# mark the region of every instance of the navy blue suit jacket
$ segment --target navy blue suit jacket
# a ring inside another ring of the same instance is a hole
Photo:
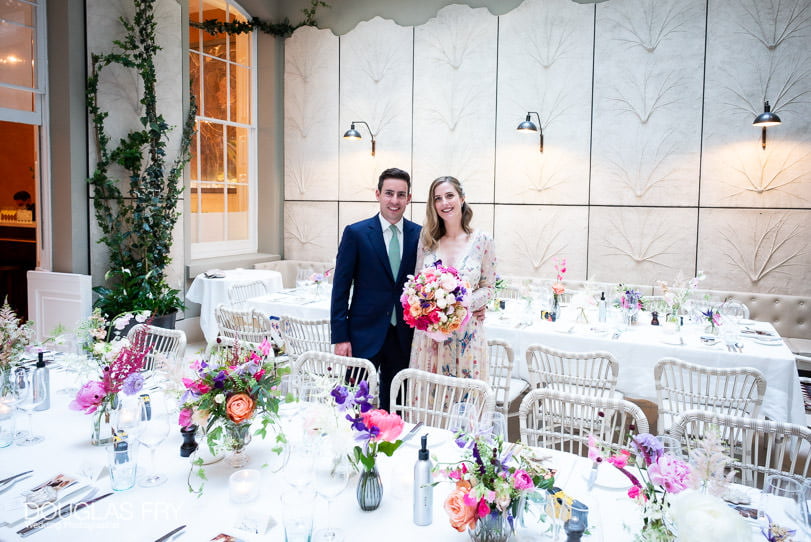
[[[381,350],[390,323],[392,311],[397,304],[397,330],[401,344],[409,350],[414,330],[404,323],[399,301],[407,275],[414,273],[417,247],[421,226],[408,220],[403,221],[403,244],[402,257],[397,278],[393,277],[379,217],[376,216],[350,225],[345,228],[338,251],[333,279],[331,306],[331,340],[333,344],[350,341],[353,356],[369,359]],[[349,303],[350,289],[353,285],[351,307]]]

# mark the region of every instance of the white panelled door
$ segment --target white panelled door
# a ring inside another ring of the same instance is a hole
[[[87,275],[41,271],[28,271],[27,275],[28,283],[28,296],[29,318],[35,323],[36,337],[40,340],[50,335],[60,324],[67,330],[71,331],[75,329],[78,322],[88,317],[91,312],[92,293],[91,276]]]

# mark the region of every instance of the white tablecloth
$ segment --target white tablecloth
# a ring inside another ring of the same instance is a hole
[[[189,460],[179,457],[180,435],[174,428],[158,452],[158,468],[169,476],[166,484],[152,488],[136,487],[116,494],[49,526],[27,539],[36,542],[62,542],[66,540],[108,540],[140,542],[153,540],[184,523],[188,527],[179,541],[204,542],[222,532],[237,536],[246,541],[284,541],[280,495],[289,489],[283,471],[274,475],[263,467],[273,443],[270,435],[265,441],[257,437],[248,445],[249,467],[263,472],[260,497],[254,503],[238,505],[228,502],[228,476],[235,471],[225,461],[206,467],[207,480],[202,497],[198,498],[186,490]],[[442,506],[452,484],[444,483],[435,487],[433,524],[422,528],[412,523],[412,469],[418,455],[415,439],[390,457],[380,457],[379,464],[384,491],[381,507],[373,512],[361,512],[354,493],[356,479],[332,502],[330,519],[326,514],[326,504],[319,497],[312,507],[316,529],[331,526],[343,529],[345,540],[430,541],[466,541],[469,535],[451,529]],[[50,410],[34,414],[35,429],[46,437],[44,443],[31,447],[12,446],[0,450],[0,479],[33,468],[33,475],[0,496],[0,521],[13,520],[23,514],[21,492],[57,474],[78,475],[86,464],[100,466],[106,462],[106,450],[89,445],[90,417],[67,409],[69,395],[55,394]],[[588,460],[559,452],[550,452],[550,466],[558,470],[557,485],[589,506],[593,536],[584,538],[584,542],[630,540],[631,536],[623,525],[639,526],[639,511],[621,489],[596,488],[591,492],[586,491],[586,477],[591,464]],[[234,527],[245,515],[270,516],[270,530],[264,535],[252,534]],[[431,454],[444,462],[458,458],[458,450],[445,433]],[[20,540],[14,532],[29,522],[12,528],[0,527],[0,541]],[[109,477],[104,472],[96,483],[103,494],[109,491]],[[518,540],[545,540],[537,529],[520,536]],[[65,380],[64,375],[53,373],[54,393]],[[146,454],[139,455],[139,470],[148,464]],[[753,541],[761,539],[753,530]]]
[[[225,276],[221,278],[206,278],[203,273],[196,276],[186,295],[186,299],[201,305],[200,318],[200,325],[207,342],[215,341],[217,334],[217,326],[214,314],[215,307],[220,303],[229,304],[228,291],[230,287],[237,283],[242,282],[260,280],[266,284],[269,292],[279,291],[283,288],[281,272],[271,270],[253,269],[236,269],[224,271]]]
[[[783,342],[771,347],[757,343],[747,335],[742,335],[743,353],[729,352],[721,341],[713,346],[704,346],[699,337],[704,332],[701,327],[686,325],[682,333],[686,344],[680,345],[676,334],[667,334],[662,326],[650,326],[648,313],[640,313],[640,323],[613,340],[614,326],[609,324],[597,331],[593,331],[597,326],[566,321],[556,322],[536,321],[529,326],[520,325],[524,316],[518,312],[488,313],[485,322],[487,339],[503,339],[512,346],[515,358],[514,377],[528,379],[525,350],[532,344],[541,344],[554,348],[571,351],[608,351],[617,358],[620,364],[617,388],[627,396],[655,401],[656,395],[653,368],[658,359],[672,357],[693,363],[714,367],[755,367],[763,373],[768,383],[761,412],[773,420],[805,425],[805,413],[794,356]],[[329,318],[329,298],[307,299],[294,292],[288,291],[249,300],[249,304],[268,314],[279,316],[283,314],[310,319]],[[769,323],[759,322],[748,326],[778,334]]]

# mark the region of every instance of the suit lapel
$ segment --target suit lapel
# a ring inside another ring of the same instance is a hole
[[[387,275],[393,281],[395,280],[393,276],[387,253],[379,218],[376,216],[369,220],[369,228],[367,234],[369,242],[372,247],[373,251],[378,257],[383,268],[387,270]]]

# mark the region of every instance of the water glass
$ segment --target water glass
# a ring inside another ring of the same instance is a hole
[[[478,410],[475,405],[469,402],[459,402],[452,405],[450,411],[448,419],[448,430],[455,435],[464,434],[475,435],[478,427],[478,419],[479,415]]]
[[[12,405],[0,402],[0,448],[4,448],[10,446],[14,440],[15,432],[15,414],[16,408]]]
[[[313,504],[315,497],[315,493],[311,490],[289,490],[281,496],[283,522],[285,534],[285,542],[310,542],[312,536],[313,526]]]
[[[576,499],[569,507],[568,519],[565,520],[563,527],[568,541],[579,540],[588,528],[588,506]]]
[[[116,491],[122,491],[130,489],[134,487],[137,477],[137,442],[130,440],[122,440],[107,448],[108,462],[108,467],[111,483],[111,488]]]
[[[803,519],[807,517],[806,510],[806,490],[800,482],[790,477],[781,475],[771,475],[766,478],[760,497],[759,516],[765,527],[771,521],[793,529],[799,528],[801,531],[804,524]]]
[[[490,412],[481,423],[479,432],[486,432],[490,434],[494,437],[500,437],[504,442],[508,442],[508,428],[507,419],[502,412]]]
[[[684,454],[683,454],[681,442],[677,439],[673,437],[665,435],[657,435],[656,438],[662,445],[664,453],[669,453],[677,458],[683,458]]]

